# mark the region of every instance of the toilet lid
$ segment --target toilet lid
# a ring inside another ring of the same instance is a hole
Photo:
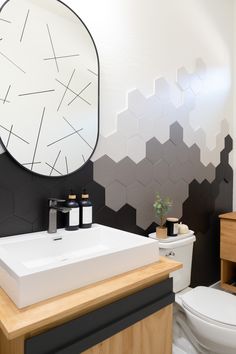
[[[236,326],[236,296],[233,295],[220,290],[215,289],[201,286],[195,288],[181,296],[183,306],[188,310],[193,313],[202,317],[227,325]]]

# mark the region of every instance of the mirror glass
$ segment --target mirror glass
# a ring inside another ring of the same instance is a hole
[[[13,158],[28,170],[46,176],[61,176],[69,174],[80,168],[91,156],[97,143],[99,124],[99,65],[97,51],[93,40],[87,28],[77,15],[70,8],[60,1],[56,0],[9,0],[3,6],[0,13],[0,133],[3,145]]]

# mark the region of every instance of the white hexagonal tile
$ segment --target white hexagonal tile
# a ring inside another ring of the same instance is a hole
[[[175,107],[179,107],[183,102],[183,97],[182,92],[178,85],[175,83],[171,84],[170,85],[170,99],[172,103],[173,103]]]
[[[170,86],[168,82],[167,82],[165,78],[160,78],[156,80],[155,81],[155,92],[158,97],[159,97],[162,102],[165,102],[170,101]]]
[[[146,142],[151,139],[154,135],[154,125],[153,120],[146,116],[143,117],[139,119],[139,124],[138,135]]]
[[[107,206],[112,209],[112,210],[117,211],[123,206],[126,204],[126,192],[125,187],[120,184],[119,182],[115,181],[107,187],[105,191],[105,195],[106,205]]]
[[[138,132],[138,120],[134,114],[131,111],[127,110],[123,112],[119,114],[118,113],[117,124],[117,131],[127,138],[131,137],[137,134]]]
[[[207,69],[206,65],[202,59],[200,58],[199,57],[196,61],[196,73],[201,80],[205,80],[206,78]]]
[[[191,84],[190,82],[191,89],[195,95],[198,95],[201,91],[203,87],[203,84],[201,80],[197,75],[193,74],[191,76]]]
[[[127,156],[129,156],[135,163],[139,163],[141,160],[145,158],[146,152],[146,145],[143,139],[139,136],[135,136],[130,138],[127,140]]]
[[[177,83],[181,90],[185,90],[189,88],[190,86],[190,75],[185,67],[182,67],[177,70]]]
[[[169,139],[169,126],[170,124],[167,117],[162,117],[158,119],[160,120],[154,122],[154,135],[159,142],[163,144]]]
[[[107,155],[112,158],[115,162],[118,162],[126,156],[127,156],[127,142],[125,137],[119,133],[118,132],[111,135],[106,138],[107,151]]]
[[[93,154],[91,158],[92,161],[96,161],[97,160],[101,157],[105,155],[106,155],[108,149],[107,148],[107,139],[101,135],[99,135],[99,137],[97,145],[94,153]]]
[[[144,95],[137,89],[136,90],[130,91],[128,94],[128,106],[129,110],[133,112],[136,116],[138,118],[142,117],[145,115],[146,109],[146,99]]]
[[[190,89],[186,89],[188,90],[184,91],[183,96],[184,106],[190,111],[194,109],[196,104],[196,98],[192,90]]]
[[[169,125],[176,121],[176,113],[177,109],[176,108],[172,102],[168,102],[163,104],[163,118],[164,118],[166,123]]]
[[[163,103],[158,96],[154,95],[151,96],[146,99],[146,115],[151,119],[155,120],[162,116],[163,114]]]

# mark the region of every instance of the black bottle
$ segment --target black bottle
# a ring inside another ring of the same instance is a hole
[[[90,228],[92,225],[92,213],[93,215],[92,209],[93,209],[91,201],[89,199],[89,194],[87,193],[85,189],[84,189],[81,196],[80,205],[80,228]]]
[[[71,191],[66,201],[66,207],[71,208],[71,209],[66,215],[66,225],[65,229],[70,231],[79,229],[80,211],[79,204],[77,201],[76,195]]]

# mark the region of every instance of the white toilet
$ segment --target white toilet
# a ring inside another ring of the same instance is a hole
[[[173,279],[174,290],[176,297],[174,308],[173,349],[173,354],[185,353],[190,354],[202,353],[221,354],[236,354],[236,296],[217,289],[201,286],[192,289],[188,287],[190,283],[192,258],[193,245],[196,239],[192,232],[187,235],[172,237],[159,241],[160,254],[184,263],[182,269],[172,273]]]

